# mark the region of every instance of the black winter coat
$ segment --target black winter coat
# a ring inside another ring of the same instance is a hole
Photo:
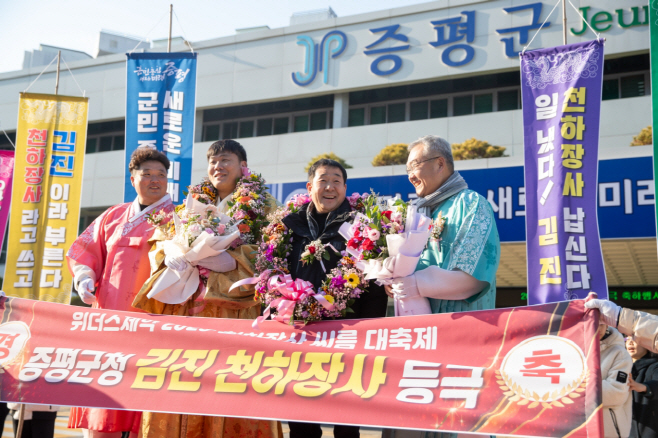
[[[342,224],[352,220],[351,209],[349,201],[345,200],[338,208],[328,214],[323,230],[320,234],[321,225],[317,224],[311,213],[315,207],[312,202],[302,207],[299,212],[288,215],[283,220],[284,225],[293,232],[292,241],[292,251],[287,259],[290,272],[293,279],[299,278],[311,282],[317,290],[327,276],[319,262],[304,265],[301,260],[301,255],[309,243],[318,239],[324,244],[330,243],[338,252],[346,249],[346,240],[338,232]],[[386,314],[388,298],[382,286],[378,286],[371,282],[370,286],[354,303],[351,307],[355,313],[348,313],[346,317],[352,319],[384,317]],[[331,260],[322,260],[327,272],[336,267],[341,257],[329,247],[327,249]]]
[[[644,357],[634,362],[632,370],[633,379],[637,382],[646,385],[652,394],[652,398],[645,395],[649,392],[642,393],[632,392],[633,400],[633,411],[631,432],[629,437],[640,438],[658,438],[658,358],[652,358],[648,352]]]

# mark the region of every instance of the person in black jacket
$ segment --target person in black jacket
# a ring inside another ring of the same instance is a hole
[[[629,386],[633,391],[633,414],[631,432],[630,437],[639,438],[658,438],[658,358],[652,353],[645,348],[637,344],[631,337],[626,340],[626,347],[633,360],[632,376],[629,380]]]
[[[331,244],[336,251],[343,251],[346,247],[346,241],[338,232],[341,225],[346,222],[351,222],[353,218],[350,205],[346,198],[346,185],[347,173],[341,164],[336,161],[328,159],[321,159],[314,163],[308,171],[307,189],[311,198],[311,202],[302,207],[299,212],[288,215],[283,220],[286,227],[293,232],[292,249],[287,259],[290,272],[293,279],[299,278],[311,282],[316,290],[320,287],[328,272],[337,266],[341,256],[328,247],[329,260],[323,260],[326,273],[320,263],[302,264],[301,256],[307,245],[318,239],[324,244]],[[385,317],[388,299],[383,287],[371,283],[366,292],[357,299],[351,307],[354,312],[347,315],[351,319]],[[289,422],[290,438],[318,438],[323,435],[319,424]],[[358,426],[348,426],[334,425],[334,438],[356,438],[360,436]]]

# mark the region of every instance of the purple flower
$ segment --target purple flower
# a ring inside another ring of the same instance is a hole
[[[341,276],[336,276],[338,277],[333,277],[331,280],[331,286],[334,288],[339,288],[343,287],[346,283],[347,281]]]

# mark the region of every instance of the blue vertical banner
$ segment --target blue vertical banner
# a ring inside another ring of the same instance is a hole
[[[592,291],[597,292],[600,298],[607,298],[607,282],[602,255],[597,216],[597,195],[598,149],[604,49],[603,41],[590,41],[575,44],[531,51],[521,54],[521,80],[524,128],[526,228],[527,240],[528,304],[537,304],[584,298]]]
[[[126,160],[124,202],[132,202],[136,196],[136,191],[132,186],[127,168],[131,155],[138,147],[150,147],[165,152],[171,163],[168,176],[168,191],[174,203],[182,202],[184,198],[183,192],[191,183],[192,162],[194,138],[196,87],[196,69],[197,53],[143,53],[127,54],[126,142]]]

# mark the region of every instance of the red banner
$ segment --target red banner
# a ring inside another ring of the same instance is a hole
[[[599,342],[596,336],[597,316],[593,310],[585,314],[582,300],[520,308],[370,320],[325,321],[295,328],[275,322],[265,322],[255,331],[247,320],[189,318],[92,309],[9,297],[0,306],[3,315],[0,327],[1,401],[244,417],[427,430],[549,437],[600,437],[602,432]]]

